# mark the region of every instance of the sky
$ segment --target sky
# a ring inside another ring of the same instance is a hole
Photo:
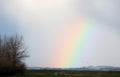
[[[25,44],[28,50],[27,50],[30,57],[25,60],[26,64],[31,67],[33,66],[38,67],[52,67],[63,68],[72,67],[93,66],[97,66],[101,65],[110,66],[119,66],[120,68],[120,55],[119,57],[120,51],[120,8],[119,10],[120,4],[119,6],[120,2],[119,0],[0,0],[0,34],[3,35],[13,35],[17,33],[18,34],[23,35],[25,42]]]

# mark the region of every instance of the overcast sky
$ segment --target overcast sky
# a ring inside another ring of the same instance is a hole
[[[94,66],[101,65],[116,66],[120,66],[120,60],[119,62],[120,56],[120,14],[120,1],[118,0],[0,0],[0,34],[3,35],[13,35],[17,33],[23,35],[25,40],[26,45],[28,48],[29,53],[30,57],[26,60],[27,65],[29,66],[50,67],[62,67],[54,64],[60,63],[58,59],[58,62],[53,62],[57,60],[53,60],[61,57],[63,56],[56,53],[60,53],[58,51],[54,51],[54,48],[56,48],[57,41],[59,41],[58,39],[62,38],[64,33],[66,29],[70,27],[69,23],[77,21],[78,20],[86,19],[85,24],[88,21],[93,23],[89,24],[95,26],[96,37],[92,37],[91,41],[94,41],[91,43],[91,47],[89,47],[89,51],[83,52],[82,56],[76,55],[78,59],[76,61],[72,66],[67,65],[64,67],[75,67],[88,66],[92,65]]]

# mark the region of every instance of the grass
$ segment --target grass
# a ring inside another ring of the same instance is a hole
[[[63,70],[28,70],[30,71],[26,71],[26,75],[22,76],[16,75],[18,76],[5,76],[8,77],[120,77],[120,72],[110,71],[105,72],[107,71],[77,71]],[[63,73],[60,75],[54,75],[57,73]]]

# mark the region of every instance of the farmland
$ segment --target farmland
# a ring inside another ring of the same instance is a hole
[[[18,75],[14,76],[6,76],[9,77],[120,77],[120,72],[115,71],[117,72],[113,71],[80,71],[66,70],[27,70],[25,75],[23,76]]]

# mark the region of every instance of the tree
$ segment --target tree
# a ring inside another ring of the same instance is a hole
[[[28,57],[25,46],[24,45],[22,36],[14,35],[16,36],[5,37],[7,36],[1,37],[0,38],[0,74],[9,74],[7,73],[12,74],[16,74],[18,72],[23,73],[23,72],[25,68],[25,63],[22,61],[27,57]]]

